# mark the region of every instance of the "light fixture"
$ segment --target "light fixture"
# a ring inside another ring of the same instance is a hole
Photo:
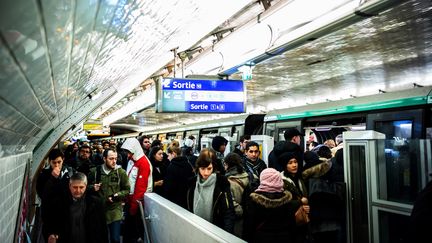
[[[129,114],[137,112],[146,108],[152,105],[154,105],[156,99],[156,95],[155,86],[150,86],[150,88],[148,88],[139,95],[130,101],[124,104],[121,108],[109,115],[104,118],[103,119],[103,125],[108,125],[116,121],[129,115]]]
[[[317,38],[325,34],[361,20],[361,18],[355,13],[366,11],[378,12],[390,7],[392,4],[392,0],[372,0],[364,2],[363,0],[325,0],[321,1],[309,0],[296,0],[292,1],[283,1],[271,6],[263,13],[253,20],[237,29],[232,33],[215,44],[213,51],[223,56],[223,63],[222,70],[205,68],[199,70],[199,65],[210,65],[209,56],[205,55],[196,57],[193,63],[186,64],[186,70],[193,70],[193,73],[208,74],[225,74],[229,75],[238,71],[238,68],[249,62],[258,63],[302,44],[310,35],[315,38]],[[316,35],[312,36],[311,33],[316,33]]]

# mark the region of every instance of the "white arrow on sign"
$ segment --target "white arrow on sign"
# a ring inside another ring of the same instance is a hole
[[[166,88],[170,88],[170,86],[171,80],[167,79],[164,79],[162,82],[163,87]]]
[[[164,92],[164,98],[166,99],[170,99],[171,98],[170,93],[171,92]]]

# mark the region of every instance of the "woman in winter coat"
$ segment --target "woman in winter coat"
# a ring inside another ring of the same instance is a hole
[[[164,153],[161,147],[157,146],[150,148],[149,157],[149,159],[152,165],[153,169],[152,173],[153,181],[153,192],[158,193],[156,194],[162,195],[163,191],[164,178],[166,174],[166,165],[164,162]]]
[[[285,242],[289,243],[294,242],[296,233],[295,218],[294,213],[300,205],[299,200],[292,200],[292,194],[288,191],[284,191],[282,178],[280,172],[272,168],[265,168],[260,175],[260,185],[254,192],[250,194],[250,199],[247,203],[244,213],[244,236],[243,238],[249,242]]]
[[[306,187],[299,170],[297,157],[296,153],[290,152],[286,152],[281,154],[278,158],[279,164],[281,164],[284,169],[281,173],[282,178],[284,183],[284,189],[292,194],[294,200],[298,201],[299,204],[308,215],[310,210],[308,203],[307,194],[308,196]],[[296,236],[295,243],[303,243],[309,236],[310,238],[308,223],[303,225],[296,225]]]
[[[230,184],[226,178],[226,177],[214,172],[217,158],[214,150],[206,148],[202,150],[197,160],[196,165],[197,176],[192,179],[189,183],[187,194],[187,206],[190,211],[204,219],[229,232],[232,233],[234,228],[234,222],[235,216],[233,203],[230,188]]]
[[[242,160],[240,156],[236,153],[232,152],[227,155],[224,160],[224,164],[226,172],[225,175],[230,183],[231,191],[233,198],[234,208],[236,217],[234,229],[234,234],[239,237],[242,237],[243,225],[243,210],[242,205],[244,205],[243,198],[250,195],[242,195],[245,193],[251,193],[246,190],[249,185],[249,180],[248,173],[245,172],[242,165]]]
[[[184,156],[180,156],[180,148],[171,146],[167,148],[168,159],[171,161],[167,168],[166,175],[164,181],[164,197],[169,200],[186,209],[187,207],[186,199],[186,195],[188,188],[188,181],[195,176],[194,167],[188,159]]]
[[[331,159],[331,152],[328,147],[324,146],[317,152],[321,152],[314,157],[312,156],[309,164],[305,169],[302,174],[308,185],[309,197],[309,203],[311,206],[310,216],[311,222],[311,231],[314,237],[314,243],[334,242],[335,243],[344,242],[345,237],[345,214],[346,210],[345,203],[345,186],[343,174],[343,162],[338,163],[337,158],[341,159],[343,148],[336,152],[337,157]]]

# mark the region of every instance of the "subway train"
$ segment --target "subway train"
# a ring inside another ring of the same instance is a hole
[[[344,134],[344,170],[347,198],[347,236],[350,242],[403,242],[407,239],[406,230],[410,213],[414,202],[419,192],[431,178],[432,166],[431,140],[432,134],[432,87],[414,87],[408,90],[384,93],[367,96],[271,111],[266,114],[243,115],[209,122],[205,122],[163,131],[153,131],[144,134],[166,141],[173,139],[181,140],[191,135],[199,139],[197,148],[202,148],[203,142],[215,135],[225,136],[230,141],[236,141],[242,134],[265,135],[273,138],[275,143],[284,139],[283,134],[287,128],[296,128],[306,135],[301,139],[305,149],[309,139],[321,143],[328,139],[333,139],[340,134]]]
[[[250,114],[236,115],[231,117],[158,130],[147,131],[140,134],[149,135],[152,139],[169,140],[175,139],[182,140],[191,135],[199,139],[211,135],[220,135],[228,138],[232,141],[238,141],[239,137],[244,134],[255,135],[266,135],[272,137],[275,142],[284,140],[283,133],[287,128],[296,128],[306,134],[303,143],[305,147],[309,135],[321,145],[326,139],[334,139],[339,134],[349,131],[374,130],[386,134],[387,138],[397,137],[402,134],[398,134],[400,127],[410,127],[409,132],[402,133],[404,139],[414,139],[431,138],[430,129],[432,122],[430,109],[432,101],[430,94],[431,87],[415,87],[411,89],[340,100],[270,111],[266,114]],[[126,137],[137,137],[140,133],[133,133],[114,136],[113,139],[122,139]]]

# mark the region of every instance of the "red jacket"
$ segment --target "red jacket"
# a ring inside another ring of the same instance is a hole
[[[144,192],[151,192],[153,184],[152,179],[152,168],[150,162],[143,152],[141,147],[137,139],[133,138],[128,138],[121,147],[127,150],[133,154],[132,159],[129,163],[127,170],[128,175],[131,188],[129,200],[130,207],[129,212],[131,215],[135,215],[138,210],[138,205],[137,200],[144,200]]]

